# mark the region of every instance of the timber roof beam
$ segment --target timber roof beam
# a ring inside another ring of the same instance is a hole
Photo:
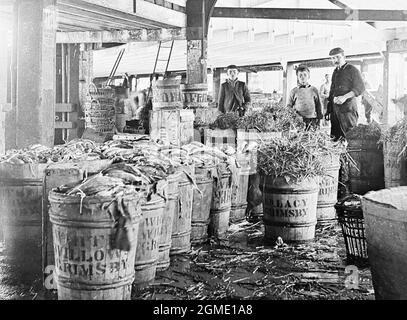
[[[363,9],[359,10],[343,9],[312,9],[282,8],[246,8],[224,7],[215,7],[213,11],[212,17],[219,18],[233,18],[256,19],[276,19],[281,20],[285,19],[294,20],[324,20],[347,21],[407,21],[407,12],[404,10],[377,10]]]

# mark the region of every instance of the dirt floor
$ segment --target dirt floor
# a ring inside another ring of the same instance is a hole
[[[132,300],[184,300],[188,299],[199,300],[240,299],[249,300],[262,299],[279,300],[347,300],[351,299],[366,300],[374,300],[374,295],[369,268],[360,268],[351,274],[346,268],[346,253],[339,225],[317,229],[315,241],[294,245],[282,243],[267,245],[264,240],[264,228],[261,222],[244,222],[230,227],[228,241],[218,241],[212,240],[207,244],[193,247],[189,254],[172,257],[170,270],[157,273],[155,280],[148,288],[133,290]],[[24,284],[17,275],[4,254],[4,249],[0,244],[0,299],[31,300],[57,299],[56,293],[43,290],[39,280]]]

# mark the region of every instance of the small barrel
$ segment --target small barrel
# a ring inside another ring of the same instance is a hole
[[[348,151],[350,155],[355,162],[358,170],[354,166],[350,165],[349,170],[349,179],[351,191],[354,193],[362,195],[369,191],[383,189],[384,187],[384,161],[382,148],[377,145],[377,140],[369,139],[348,139]]]
[[[315,227],[317,222],[316,213],[319,184],[318,178],[312,179],[305,179],[292,183],[288,183],[282,178],[275,178],[268,176],[264,176],[263,198],[265,233],[266,240],[273,241],[280,237],[286,242],[299,242],[312,240],[315,236]]]
[[[336,214],[335,205],[337,201],[338,185],[339,178],[340,160],[340,155],[331,155],[329,154],[324,156],[321,162],[324,166],[326,170],[326,174],[320,177],[319,182],[319,189],[317,207],[317,221],[318,225],[328,225],[333,224],[336,220]]]
[[[135,264],[134,263],[135,271],[135,275],[134,286],[137,288],[141,288],[149,285],[155,278],[159,253],[159,245],[161,233],[162,222],[165,206],[166,206],[165,201],[162,197],[156,195],[152,195],[151,199],[141,206],[142,217],[140,221],[139,228]]]
[[[250,153],[245,153],[243,154],[236,154],[236,159],[240,166],[238,170],[238,174],[239,178],[238,183],[233,185],[232,190],[231,202],[230,223],[237,223],[243,221],[246,217],[247,201],[248,185],[249,181],[250,165]]]
[[[208,167],[198,168],[195,169],[196,183],[198,187],[201,192],[198,192],[198,190],[194,190],[193,197],[192,219],[191,226],[191,244],[200,244],[206,242],[208,239],[208,227],[210,219],[210,215],[211,203],[213,188],[213,177],[212,170],[214,170],[214,167]]]
[[[2,163],[0,167],[0,215],[7,255],[15,266],[14,268],[19,274],[20,280],[31,282],[35,279],[41,276],[41,269],[42,213],[42,185],[45,171],[48,164],[14,164]]]
[[[180,175],[179,184],[179,188],[178,209],[175,216],[173,221],[172,236],[172,240],[170,252],[170,255],[173,255],[185,253],[189,251],[191,246],[191,240],[190,242],[191,232],[192,206],[193,200],[193,189],[191,183],[186,174],[182,172]]]
[[[157,266],[157,271],[163,271],[167,269],[170,265],[170,251],[172,240],[172,233],[173,221],[178,212],[178,205],[179,189],[178,184],[179,176],[175,174],[169,176],[167,180],[168,184],[166,195],[167,198],[165,207],[162,218],[162,225],[159,243],[159,254]]]
[[[236,149],[236,131],[232,129],[228,129],[224,130],[218,129],[210,130],[212,129],[207,129],[206,132],[206,143],[205,143],[207,146],[216,148],[220,150],[221,150],[225,147],[231,147],[235,149]]]
[[[58,293],[58,299],[63,300],[130,300],[132,284],[134,277],[134,265],[140,216],[139,195],[123,197],[123,206],[127,208],[129,220],[126,224],[127,236],[130,243],[130,251],[124,251],[117,249],[113,249],[112,243],[116,237],[115,217],[121,217],[114,197],[87,197],[83,199],[79,196],[72,196],[51,191],[49,195],[50,207],[50,215],[53,232],[55,263],[55,277]]]
[[[398,156],[401,151],[397,144],[393,142],[385,142],[383,147],[384,165],[384,172],[385,188],[389,188],[394,187],[403,186],[407,185],[407,160],[403,157],[399,159]]]
[[[213,189],[211,205],[210,218],[210,222],[208,230],[209,235],[218,238],[225,238],[229,225],[231,205],[232,185],[232,180],[230,172],[224,170],[219,177],[215,177],[213,184]]]
[[[368,257],[376,300],[407,300],[407,201],[407,187],[402,186],[368,193],[362,199],[362,207],[366,231]]]
[[[183,103],[184,108],[208,108],[208,87],[207,83],[201,83],[197,84],[181,84],[180,87]]]
[[[180,80],[168,78],[169,79],[159,80],[153,83],[153,110],[168,109],[182,109],[182,99],[180,87]]]

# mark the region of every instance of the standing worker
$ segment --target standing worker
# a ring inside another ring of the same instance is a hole
[[[228,79],[221,85],[219,98],[218,105],[218,109],[221,113],[232,112],[238,112],[239,116],[243,116],[247,110],[248,104],[250,104],[251,100],[249,91],[245,82],[239,81],[238,78],[239,71],[236,65],[229,65],[227,68]]]
[[[334,48],[329,53],[333,62],[336,67],[332,76],[332,81],[328,103],[328,108],[326,116],[326,120],[331,120],[331,134],[336,141],[342,137],[345,137],[347,132],[357,126],[358,119],[357,104],[356,97],[360,96],[365,90],[365,86],[360,71],[354,66],[347,63],[345,57],[343,48]]]
[[[300,65],[296,70],[297,80],[298,86],[292,89],[290,93],[289,99],[287,105],[288,108],[294,108],[298,114],[302,117],[305,124],[307,131],[311,128],[315,130],[319,127],[320,119],[322,119],[323,115],[321,110],[321,106],[318,89],[308,83],[310,76],[310,72],[309,68],[305,65]]]

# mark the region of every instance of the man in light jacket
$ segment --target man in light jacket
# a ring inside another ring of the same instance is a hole
[[[228,79],[221,86],[219,98],[218,103],[218,108],[219,112],[223,113],[230,112],[238,112],[240,116],[244,116],[244,115],[247,110],[248,105],[251,101],[250,94],[245,82],[239,81],[238,79],[239,69],[234,65],[230,65],[227,67],[227,71]]]

